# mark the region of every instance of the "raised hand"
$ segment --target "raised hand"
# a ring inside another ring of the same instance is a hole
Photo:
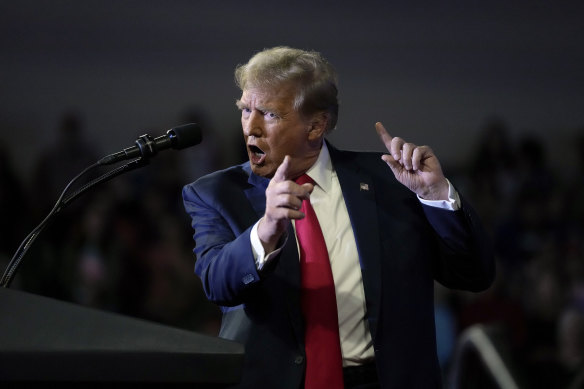
[[[265,213],[258,226],[258,235],[266,252],[269,253],[275,249],[280,238],[285,233],[290,220],[304,218],[304,213],[299,210],[304,199],[308,199],[314,187],[311,183],[300,185],[296,184],[289,176],[291,161],[290,156],[285,156],[284,160],[279,166],[269,184],[266,190],[266,208]]]
[[[377,133],[390,154],[385,154],[381,157],[391,169],[397,180],[422,198],[428,200],[444,200],[448,199],[448,190],[449,186],[447,181],[443,174],[440,164],[436,156],[430,147],[426,146],[418,146],[414,144],[405,142],[402,138],[391,136],[380,122],[376,122],[375,126]]]

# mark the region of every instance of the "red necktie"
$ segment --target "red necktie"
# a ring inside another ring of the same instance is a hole
[[[305,323],[305,336],[306,368],[305,389],[343,388],[343,376],[335,288],[328,253],[322,232],[317,217],[309,200],[304,200],[300,210],[306,215],[303,219],[295,221],[296,233],[300,250],[301,274],[301,300]],[[306,174],[299,177],[296,182],[301,185],[308,182],[315,182]]]

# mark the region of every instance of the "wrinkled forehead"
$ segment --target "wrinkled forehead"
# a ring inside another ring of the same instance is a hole
[[[250,87],[243,89],[240,101],[247,103],[252,103],[250,102],[260,103],[264,105],[268,103],[279,104],[294,104],[297,93],[297,87],[292,83],[281,83],[277,85],[266,85]]]

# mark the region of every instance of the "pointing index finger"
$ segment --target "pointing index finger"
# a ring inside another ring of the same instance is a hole
[[[393,139],[390,134],[386,130],[381,122],[377,122],[375,125],[375,130],[376,128],[377,133],[381,140],[385,145],[388,150],[390,149],[392,139]]]
[[[276,171],[273,178],[276,182],[281,182],[286,180],[290,163],[290,156],[286,155],[283,161],[279,166]]]

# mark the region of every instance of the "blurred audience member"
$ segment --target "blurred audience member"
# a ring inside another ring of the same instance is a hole
[[[182,123],[198,123],[202,132],[202,142],[196,148],[184,150],[182,154],[187,179],[194,180],[203,175],[230,165],[230,145],[223,143],[219,133],[215,129],[206,111],[196,106],[191,106],[184,109],[181,115]]]
[[[470,163],[468,174],[471,184],[470,196],[476,208],[482,209],[481,216],[487,228],[495,228],[494,223],[509,211],[510,200],[516,192],[517,184],[515,179],[516,157],[510,138],[508,126],[502,118],[495,116],[487,118],[481,130],[475,152]]]
[[[84,116],[76,111],[68,111],[63,114],[57,127],[57,132],[54,143],[48,148],[42,152],[36,163],[33,190],[36,195],[34,203],[38,212],[44,216],[48,213],[68,182],[84,169],[97,161],[99,155],[93,146],[86,139]]]
[[[559,321],[557,334],[558,340],[558,356],[561,364],[570,374],[574,374],[584,368],[584,305],[573,305],[565,308],[559,317]]]

